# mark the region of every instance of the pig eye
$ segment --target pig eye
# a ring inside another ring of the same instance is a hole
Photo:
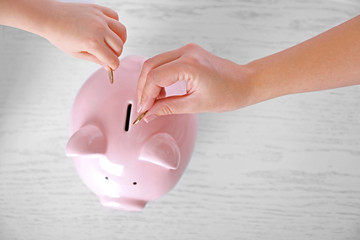
[[[137,185],[137,182],[133,182],[133,185]]]
[[[106,175],[105,178],[107,181],[109,179]]]

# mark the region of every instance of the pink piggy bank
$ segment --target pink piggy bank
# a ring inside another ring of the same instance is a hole
[[[148,123],[141,121],[136,125],[132,124],[139,114],[136,111],[136,89],[144,58],[133,56],[122,60],[119,67],[114,73],[114,83],[110,85],[107,72],[102,68],[95,72],[85,83],[80,90],[75,100],[72,111],[70,129],[71,137],[66,146],[66,155],[72,157],[78,174],[87,187],[99,197],[101,203],[105,206],[117,209],[136,211],[142,210],[148,201],[158,198],[173,188],[179,180],[185,169],[191,157],[196,140],[197,124],[197,116],[188,114],[159,117]],[[170,87],[165,91],[174,95],[184,94],[183,90],[179,85]]]

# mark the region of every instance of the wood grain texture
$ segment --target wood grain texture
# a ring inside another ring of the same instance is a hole
[[[71,161],[64,156],[64,149],[68,139],[68,125],[71,106],[76,93],[84,81],[98,66],[71,57],[50,45],[46,40],[26,32],[6,27],[0,28],[0,239],[193,239],[263,239],[360,240],[360,86],[282,97],[232,112],[217,114],[200,114],[197,145],[190,165],[176,188],[159,200],[152,202],[140,214],[116,211],[102,207],[95,196],[82,184],[76,174]],[[136,54],[150,56],[179,47],[189,42],[195,42],[217,55],[242,63],[282,50],[322,32],[359,14],[360,4],[359,0],[306,1],[284,0],[182,0],[138,0],[116,1],[104,0],[95,2],[115,9],[128,30],[128,40],[125,46],[124,55]]]

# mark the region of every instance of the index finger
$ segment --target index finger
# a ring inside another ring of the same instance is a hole
[[[137,88],[138,109],[138,112],[140,112],[142,107],[141,105],[141,101],[144,87],[147,81],[147,78],[150,71],[160,66],[175,60],[179,58],[182,54],[178,50],[174,50],[157,55],[145,61],[142,68],[139,78]]]
[[[182,63],[180,59],[164,64],[152,70],[148,75],[147,80],[143,88],[141,103],[142,111],[146,111],[150,109],[161,92],[164,88],[172,85],[181,80],[188,80],[187,77],[191,75],[191,69],[186,65]]]
[[[94,4],[94,6],[100,10],[101,10],[102,13],[107,16],[113,19],[118,20],[119,20],[119,16],[118,15],[116,11],[115,13],[115,11],[111,9],[100,5]]]

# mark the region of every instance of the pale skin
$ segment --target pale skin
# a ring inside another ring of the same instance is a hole
[[[138,103],[138,112],[148,111],[144,119],[147,123],[158,116],[172,114],[210,112],[220,112],[234,110],[280,96],[291,94],[328,89],[360,84],[360,15],[317,36],[290,48],[266,57],[256,60],[244,65],[240,65],[212,54],[195,44],[189,44],[179,49],[163,53],[149,59],[145,62],[139,79],[137,91]],[[184,96],[165,97],[164,88],[180,80],[187,80],[187,92]]]
[[[360,84],[360,15],[350,20],[300,44],[275,54],[256,60],[244,65],[240,65],[212,54],[195,44],[189,44],[179,49],[163,53],[147,60],[144,65],[140,76],[137,90],[138,104],[138,112],[146,112],[145,121],[149,121],[156,116],[171,114],[209,112],[219,112],[233,110],[273,98],[289,94],[327,89]],[[110,9],[99,5],[75,3],[64,3],[53,0],[0,0],[0,24],[19,28],[42,36],[62,50],[76,57],[92,61],[102,65],[107,69],[116,69],[119,65],[119,58],[126,40],[126,28],[119,22],[117,13]],[[180,80],[187,80],[187,95],[165,98],[164,88]]]
[[[124,44],[126,40],[126,28],[119,21],[118,13],[108,8],[94,4],[70,3],[58,2],[54,0],[0,0],[0,24],[17,28],[34,33],[43,37],[60,49],[75,57],[92,61],[101,65],[108,69],[116,69],[119,65],[119,57],[122,52]]]

